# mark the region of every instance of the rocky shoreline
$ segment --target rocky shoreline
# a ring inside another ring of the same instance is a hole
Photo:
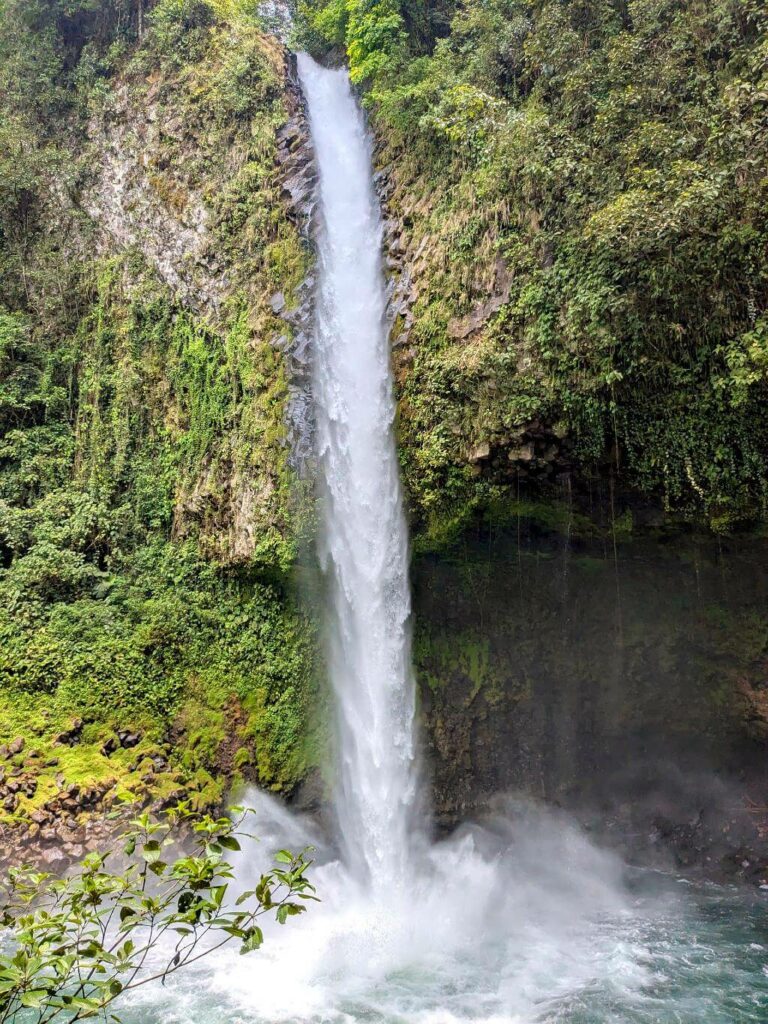
[[[65,775],[58,771],[59,758],[47,756],[18,736],[11,743],[0,745],[0,802],[6,817],[0,827],[0,865],[5,867],[28,863],[59,871],[78,861],[88,852],[104,849],[132,816],[147,807],[157,814],[187,796],[181,783],[163,796],[158,795],[158,780],[177,777],[169,759],[170,748],[159,746],[153,753],[141,752],[127,770],[139,776],[129,797],[121,788],[117,776],[87,783],[67,782]],[[107,756],[119,749],[133,749],[141,742],[141,734],[122,730],[104,742],[102,753]],[[21,806],[21,797],[34,798],[39,792],[41,771],[53,775],[54,793],[30,810]],[[69,730],[54,740],[53,746],[74,746],[79,742],[83,721],[77,718]]]

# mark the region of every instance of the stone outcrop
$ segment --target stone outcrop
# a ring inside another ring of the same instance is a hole
[[[194,144],[179,112],[162,101],[159,81],[150,85],[138,109],[135,84],[124,82],[115,91],[104,114],[90,119],[89,132],[91,143],[98,155],[96,173],[83,198],[84,208],[96,224],[99,250],[106,255],[121,249],[137,248],[174,295],[197,312],[217,312],[226,295],[230,282],[210,234],[209,213],[200,190],[184,173],[185,162],[182,158],[170,168],[162,156],[162,142],[172,138],[189,159],[194,156]]]
[[[301,478],[309,475],[313,454],[313,419],[311,397],[310,355],[314,314],[315,276],[310,272],[295,291],[293,304],[289,307],[282,292],[273,295],[270,300],[272,311],[284,321],[286,330],[273,337],[273,343],[283,354],[289,379],[289,399],[286,413],[289,430],[290,462]],[[307,248],[313,249],[317,174],[305,102],[298,78],[295,55],[286,55],[287,72],[286,76],[289,119],[278,131],[277,136],[281,187],[289,216],[296,225]]]
[[[38,792],[47,793],[51,774],[58,764],[58,758],[44,758],[40,751],[25,748],[25,740],[21,737],[0,748],[0,805],[5,813],[0,832],[0,864],[37,864],[48,870],[61,871],[90,851],[108,849],[112,839],[141,808],[148,808],[156,812],[172,806],[189,795],[182,778],[170,763],[170,747],[157,747],[138,756],[127,770],[137,776],[132,799],[126,803],[119,795],[120,783],[116,776],[89,782],[68,782],[62,771],[53,776],[55,791],[41,801]],[[108,757],[119,749],[131,749],[141,741],[138,731],[121,730],[105,742],[101,752]],[[40,789],[43,769],[48,783]]]

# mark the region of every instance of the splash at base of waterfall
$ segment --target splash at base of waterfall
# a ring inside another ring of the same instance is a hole
[[[406,889],[372,899],[339,862],[310,822],[294,817],[274,799],[253,791],[245,801],[258,809],[253,829],[261,837],[255,862],[250,848],[238,865],[238,883],[250,885],[278,848],[317,845],[317,864],[311,872],[323,902],[283,927],[269,921],[263,948],[245,957],[230,949],[165,988],[143,993],[144,1004],[119,1011],[125,1024],[375,1024],[730,1024],[763,1024],[768,1016],[768,926],[763,895],[715,886],[696,887],[654,872],[629,872],[615,855],[597,849],[567,816],[520,802],[505,803],[481,826],[466,826],[448,839],[425,850]]]

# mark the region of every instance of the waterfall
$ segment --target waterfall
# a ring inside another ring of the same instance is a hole
[[[385,328],[380,216],[372,186],[372,160],[365,124],[343,70],[327,70],[302,55],[298,60],[319,170],[318,271],[313,379],[321,507],[320,553],[330,586],[326,612],[328,665],[337,709],[339,775],[334,796],[340,844],[327,842],[325,831],[259,790],[247,794],[262,843],[237,864],[240,884],[254,889],[278,849],[315,849],[311,875],[321,901],[283,927],[268,915],[262,918],[266,940],[259,952],[242,958],[234,947],[223,949],[176,989],[146,990],[147,1015],[138,1020],[265,1024],[552,1024],[567,1022],[732,1020],[735,994],[722,980],[739,976],[743,939],[725,945],[717,933],[722,915],[691,918],[673,879],[659,899],[653,874],[647,897],[626,888],[620,859],[595,847],[568,817],[514,800],[500,800],[481,824],[468,824],[437,843],[415,843],[418,795],[414,729],[414,683],[411,665],[407,538],[393,435],[394,406]],[[743,986],[738,1019],[756,1020],[757,987]],[[752,950],[764,949],[759,931]]]
[[[297,60],[306,100],[319,173],[318,284],[313,373],[321,512],[319,551],[330,589],[326,619],[328,666],[337,709],[339,770],[334,799],[344,860],[357,879],[386,888],[404,879],[408,860],[410,821],[416,791],[414,760],[414,685],[411,662],[407,535],[393,434],[394,404],[385,316],[381,217],[372,183],[371,149],[363,115],[354,97],[345,70],[322,68],[304,53]]]

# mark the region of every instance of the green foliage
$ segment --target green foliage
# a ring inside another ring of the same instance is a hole
[[[386,75],[399,66],[402,60],[406,39],[403,17],[398,0],[332,0],[327,4],[306,0],[300,7],[305,23],[305,39],[346,49],[349,62],[350,76],[353,82],[371,84],[382,75]]]
[[[311,694],[311,629],[277,586],[258,582],[249,573],[220,571],[200,559],[193,544],[150,544],[101,571],[82,553],[43,541],[13,563],[2,579],[3,610],[0,614],[0,686],[8,699],[27,693],[48,693],[58,721],[72,713],[116,727],[146,725],[161,732],[172,724],[190,742],[188,755],[183,746],[175,752],[180,764],[191,772],[199,768],[216,772],[218,741],[210,751],[200,747],[194,736],[215,721],[218,710],[234,700],[246,706],[241,735],[258,735],[258,766],[262,783],[278,788],[293,786],[306,769],[302,738]],[[196,723],[188,729],[189,705]]]
[[[515,468],[505,461],[528,421],[566,426],[572,458],[588,471],[616,465],[626,484],[661,498],[671,511],[705,516],[718,528],[765,512],[768,387],[765,358],[765,311],[768,304],[768,227],[765,179],[768,31],[765,6],[756,0],[583,2],[572,0],[491,0],[481,4],[440,5],[439,16],[453,14],[449,34],[431,16],[437,4],[403,3],[399,9],[410,34],[393,62],[388,44],[367,55],[374,120],[395,185],[390,212],[402,216],[410,254],[418,253],[412,365],[402,374],[400,424],[405,475],[420,519],[436,528],[469,502],[487,500],[490,473],[474,476],[466,453],[481,440],[503,455],[492,482],[514,487]],[[487,300],[501,259],[510,284],[500,309],[480,317],[478,328],[465,334],[452,329]],[[336,18],[337,2],[312,6],[312,25]],[[346,22],[344,37],[353,74],[358,58]]]
[[[136,2],[23,4],[10,0],[0,8],[0,709],[4,739],[34,734],[42,753],[37,797],[21,800],[18,818],[54,794],[58,771],[70,782],[113,779],[131,799],[165,799],[181,787],[200,810],[220,803],[239,742],[251,751],[244,767],[267,787],[291,789],[307,769],[306,725],[312,690],[312,626],[294,605],[287,581],[295,553],[284,419],[287,386],[281,358],[268,341],[278,327],[267,302],[274,289],[290,295],[305,273],[306,255],[284,210],[276,168],[275,130],[285,119],[282,51],[260,31],[254,4],[165,0],[146,10]],[[165,112],[190,129],[160,136],[146,179],[172,214],[180,215],[193,188],[206,206],[214,259],[230,283],[229,295],[205,316],[180,303],[135,250],[107,258],[93,257],[93,229],[81,209],[97,152],[85,137],[86,116],[109,117],[116,74],[139,113],[150,79]],[[102,753],[103,741],[118,728],[141,729],[147,745],[172,737],[171,770],[143,789],[133,756]],[[72,753],[53,744],[75,715],[87,720],[83,737]]]
[[[250,836],[242,829],[248,813],[240,810],[236,818],[190,817],[188,809],[180,808],[171,821],[157,822],[144,814],[133,821],[121,841],[123,861],[113,869],[114,853],[89,853],[78,870],[64,879],[25,869],[12,869],[1,890],[0,919],[7,933],[0,956],[0,1021],[77,1021],[104,1015],[115,1002],[140,985],[160,981],[230,943],[237,942],[243,955],[259,949],[264,938],[258,919],[272,913],[280,924],[305,911],[307,902],[318,899],[305,874],[311,865],[306,851],[297,856],[281,850],[274,868],[262,876],[254,889],[232,894],[233,871],[228,858]],[[182,824],[192,833],[191,852],[179,852],[172,826]],[[157,955],[163,956],[169,943],[171,951],[162,967],[157,967]]]

